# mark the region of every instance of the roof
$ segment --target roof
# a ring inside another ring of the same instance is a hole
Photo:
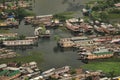
[[[19,68],[12,67],[8,67],[5,69],[10,70],[19,70]]]
[[[21,71],[17,70],[7,75],[10,76],[8,77],[15,76],[17,74],[21,73],[19,72]]]
[[[32,65],[36,65],[38,63],[34,62],[30,62],[29,64]]]
[[[111,52],[100,52],[98,53],[94,53],[95,55],[99,55],[110,54],[114,54]]]
[[[115,39],[111,41],[111,43],[118,42],[120,41],[120,39]]]
[[[117,6],[115,7],[120,7],[120,3],[118,3],[113,5]]]
[[[72,37],[71,40],[80,40],[89,39],[87,37]]]
[[[38,16],[35,17],[39,18],[48,17],[52,17],[54,15],[42,15]]]
[[[14,18],[14,15],[10,15],[10,16],[7,17],[9,18]]]
[[[40,76],[36,77],[32,79],[29,80],[36,80],[43,79],[43,76]]]
[[[4,70],[0,72],[0,76],[1,76],[5,75],[8,71],[9,70]]]
[[[0,67],[1,68],[7,67],[7,64],[1,64]]]
[[[56,69],[55,72],[60,72],[64,70],[67,71],[70,69],[70,66],[64,66],[64,67]]]
[[[53,69],[50,69],[46,71],[45,71],[41,74],[46,74],[51,72],[55,70],[55,68],[51,68]]]

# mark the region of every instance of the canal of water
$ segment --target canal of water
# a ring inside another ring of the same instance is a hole
[[[36,51],[42,53],[43,59],[44,59],[42,63],[39,66],[44,70],[49,69],[55,67],[61,67],[67,65],[72,66],[74,68],[80,67],[80,65],[84,64],[79,60],[77,60],[78,55],[77,54],[76,52],[72,50],[68,50],[62,51],[58,50],[57,46],[57,42],[54,38],[56,35],[62,37],[70,37],[72,36],[69,31],[64,31],[60,29],[51,29],[51,38],[48,40],[44,40],[40,39],[38,43],[38,47],[34,47],[33,49],[30,49],[22,51],[19,50],[18,52],[22,54],[24,54],[32,51]],[[75,16],[80,16],[81,14],[81,12],[80,12],[83,7],[83,5],[84,3],[90,1],[88,0],[35,0],[35,4],[33,1],[33,7],[34,7],[33,11],[38,15],[43,15],[52,14],[68,11],[76,11],[77,15],[76,13]],[[12,31],[19,33],[17,34],[22,34],[28,36],[33,36],[34,30],[34,28],[30,25],[24,25],[24,22],[22,21],[19,27],[19,29],[12,29]],[[35,53],[34,55],[36,55]]]

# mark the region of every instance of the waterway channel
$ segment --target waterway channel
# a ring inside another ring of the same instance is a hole
[[[79,60],[77,60],[78,55],[77,54],[75,51],[71,50],[69,50],[61,51],[57,49],[57,42],[54,38],[55,35],[59,35],[61,37],[70,37],[72,36],[69,31],[64,31],[60,29],[51,29],[51,38],[46,40],[44,39],[45,40],[40,39],[38,43],[38,46],[31,49],[25,50],[24,51],[18,50],[19,53],[24,55],[25,54],[32,51],[36,51],[42,53],[43,59],[44,59],[42,63],[39,66],[44,70],[45,70],[55,67],[61,67],[67,65],[72,66],[74,68],[80,67],[80,65],[84,64]],[[76,11],[77,14],[73,15],[76,16],[81,16],[81,12],[80,11],[83,7],[83,5],[84,3],[90,1],[88,0],[35,0],[35,3],[33,2],[34,3],[33,6],[34,7],[33,10],[36,14],[37,15],[43,15],[59,13],[67,11]],[[12,29],[13,32],[17,32],[18,34],[22,34],[26,36],[33,36],[34,32],[34,28],[30,25],[24,25],[24,22],[22,21],[19,27],[19,29]],[[36,55],[35,53],[34,55]]]

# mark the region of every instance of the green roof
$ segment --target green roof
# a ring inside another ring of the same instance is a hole
[[[15,71],[7,75],[10,77],[20,73],[20,71],[18,70]]]
[[[0,72],[0,76],[2,76],[6,74],[7,72],[8,74],[8,70],[4,70]]]
[[[98,53],[94,53],[92,54],[98,55],[102,55],[109,54],[113,54],[113,52],[102,52]]]

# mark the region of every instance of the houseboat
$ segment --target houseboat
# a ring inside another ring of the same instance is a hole
[[[33,62],[21,64],[19,66],[19,63],[12,62],[7,64],[1,64],[0,67],[0,80],[14,80],[18,79],[21,80],[21,78],[24,80],[27,78],[25,77],[29,78],[29,80],[32,78],[34,78],[38,76],[40,76],[40,70],[38,68],[37,63],[33,61]]]
[[[93,41],[89,39],[87,38],[89,37],[80,36],[82,37],[77,37],[65,38],[61,39],[58,41],[58,45],[65,48],[67,47],[71,47],[81,45],[88,45],[93,43]]]
[[[1,48],[0,51],[0,59],[11,58],[16,57],[16,53],[14,51],[3,48]]]
[[[75,32],[79,32],[80,31],[80,25],[77,24],[75,24],[76,23],[78,22],[78,19],[77,20],[75,19],[66,20],[66,26],[68,29]],[[74,23],[74,24],[73,24]]]
[[[94,25],[95,32],[96,31],[102,33],[104,33],[104,30],[100,27],[99,27],[96,25]]]
[[[53,69],[50,69],[46,71],[42,72],[41,76],[43,76],[45,78],[53,75],[55,70],[55,68],[51,68]]]
[[[31,22],[34,18],[34,16],[26,16],[28,17],[24,17],[25,24],[31,24]]]
[[[36,41],[38,40],[38,36],[34,36],[32,37],[26,37],[27,40],[31,40]]]
[[[102,47],[98,48],[97,48],[91,52],[87,51],[86,52],[82,52],[78,55],[80,55],[80,59],[84,59],[82,60],[87,59],[91,60],[96,59],[105,58],[109,58],[113,56],[113,52],[106,48]]]
[[[0,40],[9,40],[9,39],[17,37],[19,35],[16,33],[4,33],[0,34]]]
[[[39,16],[29,16],[24,18],[25,20],[25,24],[33,24],[34,25],[42,23],[43,24],[47,26],[47,25],[51,25],[52,21],[53,15],[43,15]]]
[[[93,30],[93,27],[91,26],[87,23],[83,22],[83,20],[80,20],[76,18],[71,18],[73,19],[66,20],[66,27],[70,30],[74,32],[84,33],[85,32],[89,32]]]
[[[64,66],[64,67],[56,69],[54,72],[54,73],[58,75],[61,74],[66,73],[70,71],[70,66]]]
[[[7,20],[1,23],[0,24],[0,28],[18,28],[19,22],[13,18],[7,18]]]
[[[29,40],[25,39],[27,40],[17,40],[7,41],[3,41],[2,45],[3,44],[5,46],[21,46],[30,45],[34,45],[36,43],[34,42],[36,41],[32,40],[27,39]]]

